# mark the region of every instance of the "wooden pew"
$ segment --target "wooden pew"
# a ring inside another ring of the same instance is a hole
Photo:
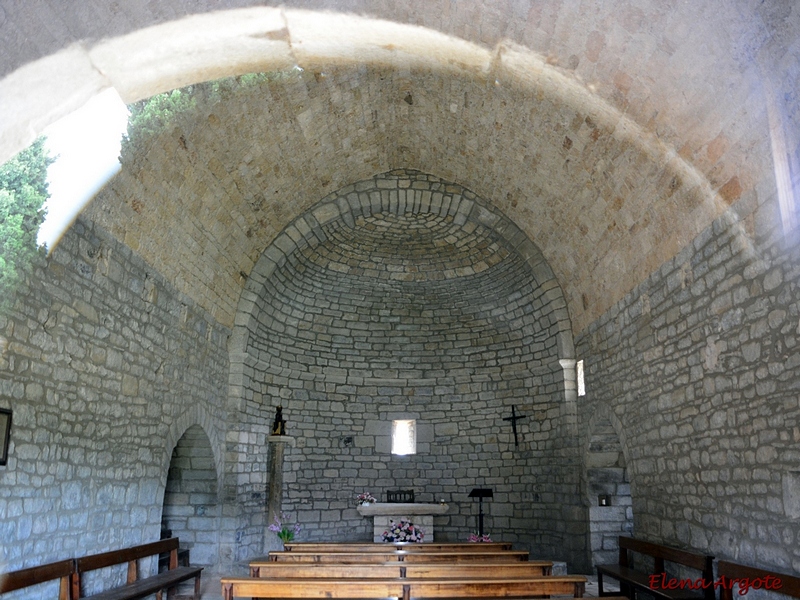
[[[598,592],[600,596],[610,596],[603,590],[603,577],[607,575],[619,581],[621,594],[631,598],[639,590],[661,600],[715,600],[713,581],[713,557],[627,537],[619,536],[619,563],[614,565],[597,565],[598,583]],[[699,571],[703,580],[707,582],[705,589],[697,591],[689,589],[668,589],[660,585],[660,577],[654,586],[651,576],[665,574],[665,562],[670,562]],[[654,567],[652,571],[646,570],[635,564],[632,552],[651,557]]]
[[[158,600],[162,600],[163,590],[172,588],[184,581],[194,578],[194,600],[199,600],[201,567],[178,567],[178,538],[171,538],[151,543],[92,555],[76,559],[77,580],[75,585],[80,593],[80,577],[88,572],[127,563],[127,578],[124,586],[88,596],[92,600],[133,600],[155,594]],[[138,564],[139,559],[153,556],[157,556],[163,553],[169,553],[169,569],[150,577],[140,578]],[[76,594],[75,598],[84,597]]]
[[[385,579],[396,578],[452,578],[525,577],[551,575],[552,561],[535,561],[485,564],[480,562],[455,564],[446,563],[436,564],[414,563],[409,564],[401,562],[373,564],[305,563],[292,563],[257,560],[250,562],[250,576],[268,578],[381,578]]]
[[[273,551],[269,553],[269,559],[276,562],[315,563],[373,564],[396,561],[407,562],[450,562],[455,563],[481,561],[498,563],[503,562],[527,561],[529,555],[528,551],[483,552],[479,551],[469,552],[417,552],[395,551],[381,552],[299,552]]]
[[[478,549],[483,552],[494,551],[507,551],[512,549],[512,544],[507,542],[475,543],[436,542],[426,543],[389,542],[385,543],[375,542],[290,542],[284,544],[284,550],[294,552],[384,552],[388,550],[405,550],[411,552],[454,552],[463,551],[472,552]]]
[[[718,574],[718,582],[720,589],[719,600],[733,600],[733,594],[734,580],[738,588],[737,598],[750,589],[764,589],[773,593],[781,594],[795,598],[800,598],[800,577],[748,566],[721,560],[717,562]],[[752,585],[758,580],[757,587]]]
[[[438,598],[455,599],[478,598],[530,598],[535,596],[566,595],[582,598],[585,588],[586,578],[581,575],[538,577],[482,579],[473,578],[455,579],[308,579],[221,578],[223,600],[255,597],[264,599],[299,598],[310,600],[333,598],[364,599],[393,598],[408,600],[419,598]]]
[[[511,563],[485,563],[481,562],[454,564],[447,563],[443,564],[409,564],[405,566],[405,578],[509,578],[547,576],[551,575],[553,563],[549,561],[520,561]]]
[[[270,560],[257,560],[249,562],[250,576],[256,578],[329,578],[396,579],[402,577],[404,562],[366,564],[318,563],[277,562]]]
[[[74,558],[6,573],[0,575],[0,594],[26,588],[60,579],[58,600],[73,600],[78,597],[75,592],[76,578],[76,570]]]

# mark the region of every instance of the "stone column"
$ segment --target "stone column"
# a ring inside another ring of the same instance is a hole
[[[265,531],[265,554],[272,550],[282,550],[282,543],[275,532],[270,531],[268,527],[274,522],[276,517],[280,518],[282,506],[283,488],[283,473],[284,451],[287,444],[295,447],[295,438],[289,436],[282,435],[278,436],[268,436],[269,484],[267,506],[267,521]]]

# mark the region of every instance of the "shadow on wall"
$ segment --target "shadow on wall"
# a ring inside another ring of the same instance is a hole
[[[179,537],[181,548],[189,548],[191,565],[202,565],[215,571],[219,561],[219,506],[217,494],[217,475],[209,438],[198,424],[188,428],[177,444],[172,454],[165,491],[161,525],[162,537]]]
[[[589,499],[590,538],[592,565],[605,564],[616,564],[618,556],[618,535],[633,535],[633,518],[631,488],[624,456],[619,438],[607,417],[603,417],[595,425],[590,441],[586,459],[587,488]]]

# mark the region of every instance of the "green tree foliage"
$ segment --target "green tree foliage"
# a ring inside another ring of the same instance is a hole
[[[130,114],[128,121],[126,140],[130,140],[137,135],[144,136],[156,134],[170,124],[175,116],[195,106],[196,100],[192,92],[193,85],[186,88],[173,90],[139,101],[128,106]]]
[[[127,132],[122,141],[122,160],[131,154],[139,145],[145,143],[148,138],[165,130],[169,127],[179,126],[181,116],[187,114],[198,105],[198,100],[206,104],[224,101],[236,90],[243,87],[253,87],[272,80],[283,79],[293,74],[289,72],[254,73],[191,85],[153,96],[128,105],[130,115],[128,121]]]
[[[47,168],[55,160],[49,157],[44,146],[44,138],[39,138],[30,146],[11,159],[0,167],[0,308],[6,308],[14,291],[22,278],[31,271],[36,256],[42,251],[37,245],[37,233],[45,215],[44,204],[48,197]]]

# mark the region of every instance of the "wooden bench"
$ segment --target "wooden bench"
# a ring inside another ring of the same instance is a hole
[[[714,600],[713,573],[713,557],[631,538],[620,536],[619,541],[619,565],[600,565],[596,566],[598,577],[598,592],[600,596],[611,596],[603,590],[603,577],[608,576],[619,581],[621,594],[633,599],[639,590],[655,597],[670,600]],[[686,585],[673,589],[663,586],[662,581],[671,581],[674,577],[666,575],[665,562],[674,563],[700,572],[702,581],[707,582],[705,589],[699,590],[691,589]],[[650,557],[653,563],[652,571],[645,569],[644,565],[634,564],[633,552]]]
[[[291,563],[255,560],[250,562],[250,576],[268,578],[385,578],[452,578],[465,577],[469,578],[504,577],[525,577],[551,575],[552,561],[536,561],[505,563],[439,564],[407,564],[403,562],[372,564],[349,564]]]
[[[306,579],[222,578],[221,583],[224,600],[247,597],[268,599],[289,598],[300,598],[308,600],[331,598],[364,599],[393,598],[408,600],[415,598],[441,598],[454,599],[477,598],[529,598],[537,596],[562,595],[582,597],[585,590],[586,578],[581,575],[484,579],[475,578],[453,579]]]
[[[768,591],[800,599],[800,577],[766,570],[725,561],[719,561],[717,565],[718,571],[718,579],[716,583],[720,586],[720,600],[732,600],[734,584],[738,586],[737,598],[746,593],[750,589],[764,589]]]
[[[92,555],[76,559],[76,588],[79,594],[74,597],[80,599],[80,579],[85,573],[127,563],[127,572],[126,585],[89,596],[92,600],[134,600],[154,594],[158,600],[163,600],[163,590],[172,588],[185,581],[194,578],[194,600],[199,599],[200,587],[201,567],[178,567],[178,538],[171,538],[147,544]],[[138,563],[140,559],[153,556],[157,557],[163,553],[170,553],[168,570],[149,577],[140,578]]]
[[[316,563],[372,564],[396,561],[405,562],[450,562],[454,563],[479,561],[490,562],[528,561],[528,551],[509,551],[501,552],[491,551],[483,552],[479,551],[469,552],[411,552],[390,550],[385,552],[299,552],[273,551],[269,553],[269,560],[277,562]]]
[[[26,588],[60,579],[58,600],[72,600],[78,596],[75,594],[76,574],[75,559],[68,559],[60,561],[7,573],[0,575],[0,594]]]
[[[411,552],[456,552],[463,551],[472,552],[479,550],[484,552],[491,551],[508,551],[512,549],[512,544],[507,542],[477,543],[417,543],[389,542],[385,543],[375,542],[346,542],[342,543],[324,542],[291,542],[284,544],[284,550],[292,552],[384,552],[388,550],[403,550]]]

